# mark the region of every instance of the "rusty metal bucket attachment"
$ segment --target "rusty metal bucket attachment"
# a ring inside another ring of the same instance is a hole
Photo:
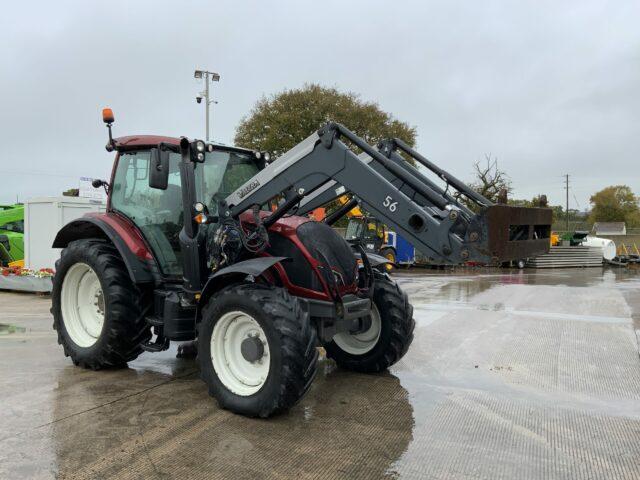
[[[548,208],[517,207],[505,205],[493,205],[486,208],[483,214],[488,235],[488,250],[494,262],[503,262],[531,258],[548,252],[550,248],[550,238],[552,219],[552,210]]]

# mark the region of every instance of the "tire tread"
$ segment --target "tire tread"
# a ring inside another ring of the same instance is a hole
[[[229,295],[240,295],[249,299],[259,305],[268,316],[280,338],[282,359],[281,378],[277,394],[265,399],[255,412],[237,408],[233,395],[221,395],[212,383],[208,382],[205,374],[206,362],[210,360],[199,355],[198,360],[200,364],[201,377],[208,384],[209,394],[218,400],[221,407],[248,416],[266,417],[288,410],[309,390],[315,376],[318,355],[316,333],[307,314],[301,307],[297,299],[281,288],[251,283],[230,286],[219,292],[203,309],[202,317],[203,321],[210,316],[217,303]]]
[[[375,272],[374,299],[380,312],[382,320],[390,323],[390,333],[386,348],[377,354],[366,354],[359,356],[351,355],[345,352],[333,342],[326,345],[327,356],[335,361],[341,367],[346,369],[364,373],[376,373],[385,370],[400,360],[407,352],[413,340],[413,334],[415,327],[415,321],[413,317],[413,307],[409,302],[406,293],[401,290],[395,281],[390,280],[386,275]]]

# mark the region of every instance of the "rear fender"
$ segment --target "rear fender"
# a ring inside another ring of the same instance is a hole
[[[153,257],[144,243],[140,234],[129,225],[125,224],[123,220],[111,213],[105,214],[89,214],[67,224],[57,234],[52,245],[53,248],[66,248],[71,241],[86,239],[101,239],[109,241],[114,245],[122,257],[132,281],[137,284],[155,282],[160,282],[159,271]]]
[[[269,257],[260,257],[242,261],[219,270],[209,277],[202,291],[197,310],[197,318],[201,318],[201,309],[216,292],[229,285],[243,281],[248,276],[257,277],[276,264],[289,258],[285,257]]]

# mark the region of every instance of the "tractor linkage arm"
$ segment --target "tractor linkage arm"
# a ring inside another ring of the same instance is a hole
[[[285,200],[272,215],[264,219],[264,225],[268,227],[284,215],[291,212],[303,214],[346,193],[352,193],[352,201],[325,219],[330,224],[358,203],[380,220],[400,233],[420,251],[434,261],[453,264],[471,261],[490,263],[525,258],[548,251],[551,216],[551,209],[516,207],[494,204],[454,177],[432,163],[399,139],[382,142],[376,149],[339,123],[328,123],[266,167],[225,199],[222,211],[235,218],[254,205],[261,205],[284,193]],[[403,159],[397,150],[402,151],[433,172],[446,182],[448,188],[444,190]],[[458,200],[460,196],[465,196],[478,206],[477,214]],[[353,152],[348,142],[364,152],[358,156]],[[449,185],[457,191],[456,196],[449,193]]]

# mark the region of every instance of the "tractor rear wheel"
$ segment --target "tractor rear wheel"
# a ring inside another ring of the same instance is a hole
[[[407,351],[413,339],[413,332],[415,325],[413,317],[413,307],[409,304],[407,296],[388,275],[375,272],[375,277],[371,326],[367,331],[354,334],[349,332],[342,332],[335,335],[332,341],[324,346],[328,357],[334,359],[339,366],[346,369],[367,373],[380,372],[395,364]]]
[[[142,314],[141,293],[132,281],[122,260],[114,246],[99,240],[79,240],[70,243],[61,253],[61,257],[56,263],[56,271],[53,281],[52,300],[53,328],[58,332],[58,343],[62,345],[66,356],[70,356],[76,365],[95,370],[107,367],[122,366],[134,359],[142,352],[141,344],[151,338],[151,331]]]
[[[309,316],[301,307],[297,299],[281,288],[257,284],[241,284],[228,287],[215,295],[204,308],[198,334],[198,359],[201,375],[208,387],[210,395],[216,398],[221,407],[242,415],[265,417],[289,409],[308,391],[315,375],[318,353],[316,347],[316,333],[311,324]]]

